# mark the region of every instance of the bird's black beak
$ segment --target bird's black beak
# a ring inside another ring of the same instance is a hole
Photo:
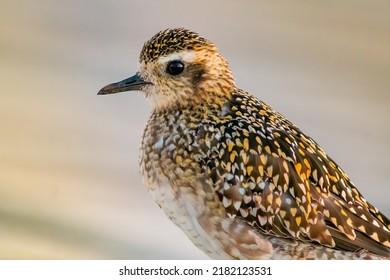
[[[145,81],[140,77],[138,73],[133,76],[129,78],[122,80],[122,81],[110,84],[102,88],[98,93],[98,95],[103,95],[129,91],[140,90],[146,85],[151,83]]]

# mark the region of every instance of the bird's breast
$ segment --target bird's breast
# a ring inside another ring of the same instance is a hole
[[[199,124],[188,115],[178,111],[177,113],[168,115],[162,114],[153,114],[147,124],[141,144],[140,155],[140,164],[141,172],[144,178],[144,183],[150,191],[154,191],[158,182],[163,182],[174,188],[190,183],[195,179],[199,166],[197,159],[199,158],[196,139],[196,134]]]

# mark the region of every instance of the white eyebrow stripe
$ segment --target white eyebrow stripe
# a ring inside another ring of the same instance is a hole
[[[193,62],[193,61],[195,57],[195,51],[182,51],[184,52],[177,53],[173,53],[167,56],[161,57],[158,59],[158,63],[163,64],[170,61],[178,60],[186,62]]]

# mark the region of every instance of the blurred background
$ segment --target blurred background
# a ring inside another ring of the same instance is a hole
[[[0,259],[208,259],[165,216],[151,198],[142,184],[138,169],[138,148],[143,129],[150,113],[150,106],[141,93],[129,93],[112,96],[97,96],[98,89],[107,84],[135,74],[139,52],[144,42],[160,30],[170,27],[186,27],[198,32],[215,43],[229,61],[239,87],[252,93],[283,114],[316,140],[333,159],[342,167],[369,201],[390,217],[390,11],[390,1],[337,0],[331,1],[240,1],[227,0],[211,1],[147,1],[59,0],[21,1],[1,0],[0,8]]]

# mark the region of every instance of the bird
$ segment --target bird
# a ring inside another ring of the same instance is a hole
[[[137,72],[134,76],[105,86],[97,94],[105,95],[129,91],[142,91],[151,102],[152,110],[141,140],[139,162],[143,182],[154,200],[171,220],[181,229],[196,246],[212,259],[390,259],[390,220],[374,206],[365,199],[346,174],[324,151],[316,142],[281,114],[253,95],[236,87],[230,66],[215,44],[193,31],[183,28],[169,28],[159,32],[144,44],[139,57]]]

